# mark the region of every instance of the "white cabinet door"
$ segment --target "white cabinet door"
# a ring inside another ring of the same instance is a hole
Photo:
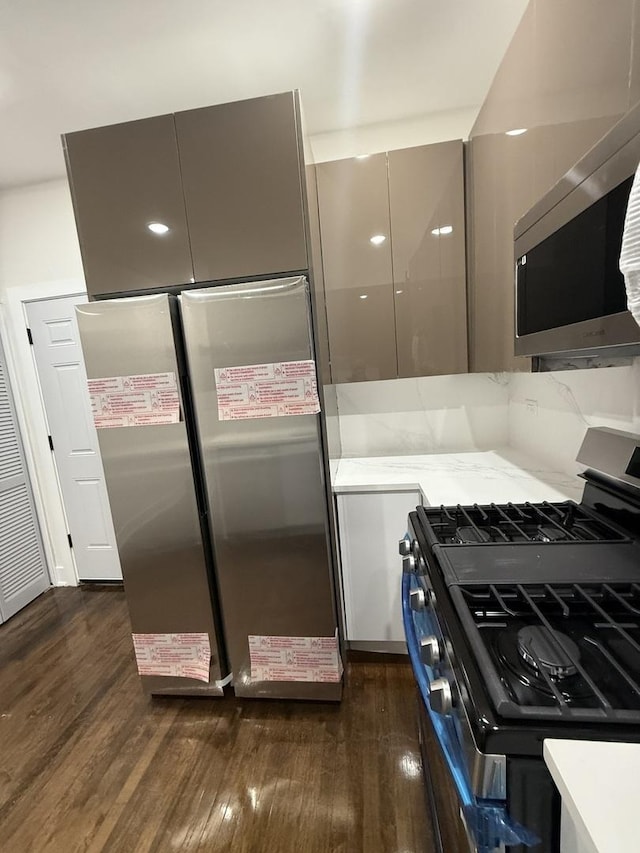
[[[401,597],[402,563],[398,551],[398,543],[406,531],[408,513],[421,503],[421,494],[417,491],[402,492],[374,492],[337,495],[338,519],[346,636],[351,648],[359,648],[375,651],[402,651],[405,640],[402,618]]]
[[[7,375],[3,351],[0,345],[0,623],[10,617],[49,587],[50,583],[43,552],[39,528],[34,505]]]
[[[582,838],[580,829],[574,820],[563,799],[561,810],[561,828],[560,853],[593,853],[594,847]]]
[[[34,356],[48,423],[53,443],[55,461],[79,579],[89,581],[122,580],[122,575],[96,430],[93,423],[86,374],[75,313],[75,304],[87,303],[86,295],[45,300],[28,303],[26,309],[33,342]]]

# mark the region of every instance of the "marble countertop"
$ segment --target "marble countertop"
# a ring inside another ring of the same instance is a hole
[[[640,744],[593,742],[562,740],[545,740],[544,745],[544,758],[561,796],[569,821],[563,820],[563,840],[566,848],[593,853],[627,853],[639,849],[638,834],[638,805],[637,780],[640,774]]]
[[[426,504],[437,505],[441,504],[540,501],[580,500],[584,484],[578,477],[552,470],[511,447],[490,451],[340,459],[332,474],[332,486],[336,494],[367,491],[395,491],[419,488]]]

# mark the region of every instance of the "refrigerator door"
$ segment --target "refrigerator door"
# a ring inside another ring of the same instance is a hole
[[[142,675],[144,689],[153,694],[221,695],[226,666],[221,655],[207,556],[207,544],[201,532],[207,525],[198,507],[185,415],[185,398],[180,387],[180,367],[175,348],[170,298],[164,294],[78,305],[76,311],[89,380],[102,378],[116,380],[105,384],[107,396],[101,398],[101,407],[118,407],[117,398],[107,394],[126,377],[151,377],[141,381],[151,387],[177,381],[180,397],[179,422],[97,429],[124,580],[125,590],[134,634],[156,635],[145,640],[153,645],[147,655],[161,656],[171,675]],[[210,648],[209,673],[202,662],[196,678],[176,674],[175,656],[185,656],[184,645],[195,644],[195,650],[206,662],[206,637]],[[114,420],[103,423],[121,423],[123,415],[114,413]],[[163,420],[152,413],[147,420]],[[189,638],[174,635],[200,634]]]
[[[341,666],[337,650],[337,625],[332,571],[328,554],[326,493],[324,487],[318,414],[220,420],[215,370],[232,367],[263,366],[313,359],[307,279],[299,277],[186,291],[179,299],[210,509],[217,575],[235,693],[240,696],[335,700],[341,698]],[[315,649],[326,649],[328,663],[334,653],[338,664],[321,673]],[[304,672],[305,649],[310,649],[309,669]],[[277,669],[277,655],[281,654],[284,666]]]

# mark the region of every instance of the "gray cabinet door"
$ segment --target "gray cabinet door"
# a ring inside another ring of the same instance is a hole
[[[302,186],[303,161],[299,139],[298,114],[295,92],[281,94],[177,113],[175,117],[186,207],[196,281],[211,281],[306,270],[308,266]]]
[[[364,159],[354,158],[317,164],[318,193],[332,377],[334,383],[395,378],[397,371],[386,154],[377,154]],[[371,237],[385,239],[371,243]]]
[[[460,140],[388,152],[390,214],[391,218],[395,313],[399,376],[404,377],[467,372],[467,337],[463,145]]]
[[[173,115],[166,115],[147,119],[67,134],[64,138],[68,170],[88,292],[93,295],[149,289],[191,282],[193,274],[183,199]],[[156,222],[169,228],[165,233],[155,233],[147,227]]]

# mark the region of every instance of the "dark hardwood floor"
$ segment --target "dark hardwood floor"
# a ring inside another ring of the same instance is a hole
[[[173,851],[229,851],[245,853],[429,853],[434,850],[425,801],[416,729],[415,694],[410,668],[404,663],[357,663],[349,665],[344,702],[340,705],[221,699],[148,699],[141,691],[134,664],[124,594],[114,587],[50,590],[0,629],[0,850],[4,853],[139,853]]]

